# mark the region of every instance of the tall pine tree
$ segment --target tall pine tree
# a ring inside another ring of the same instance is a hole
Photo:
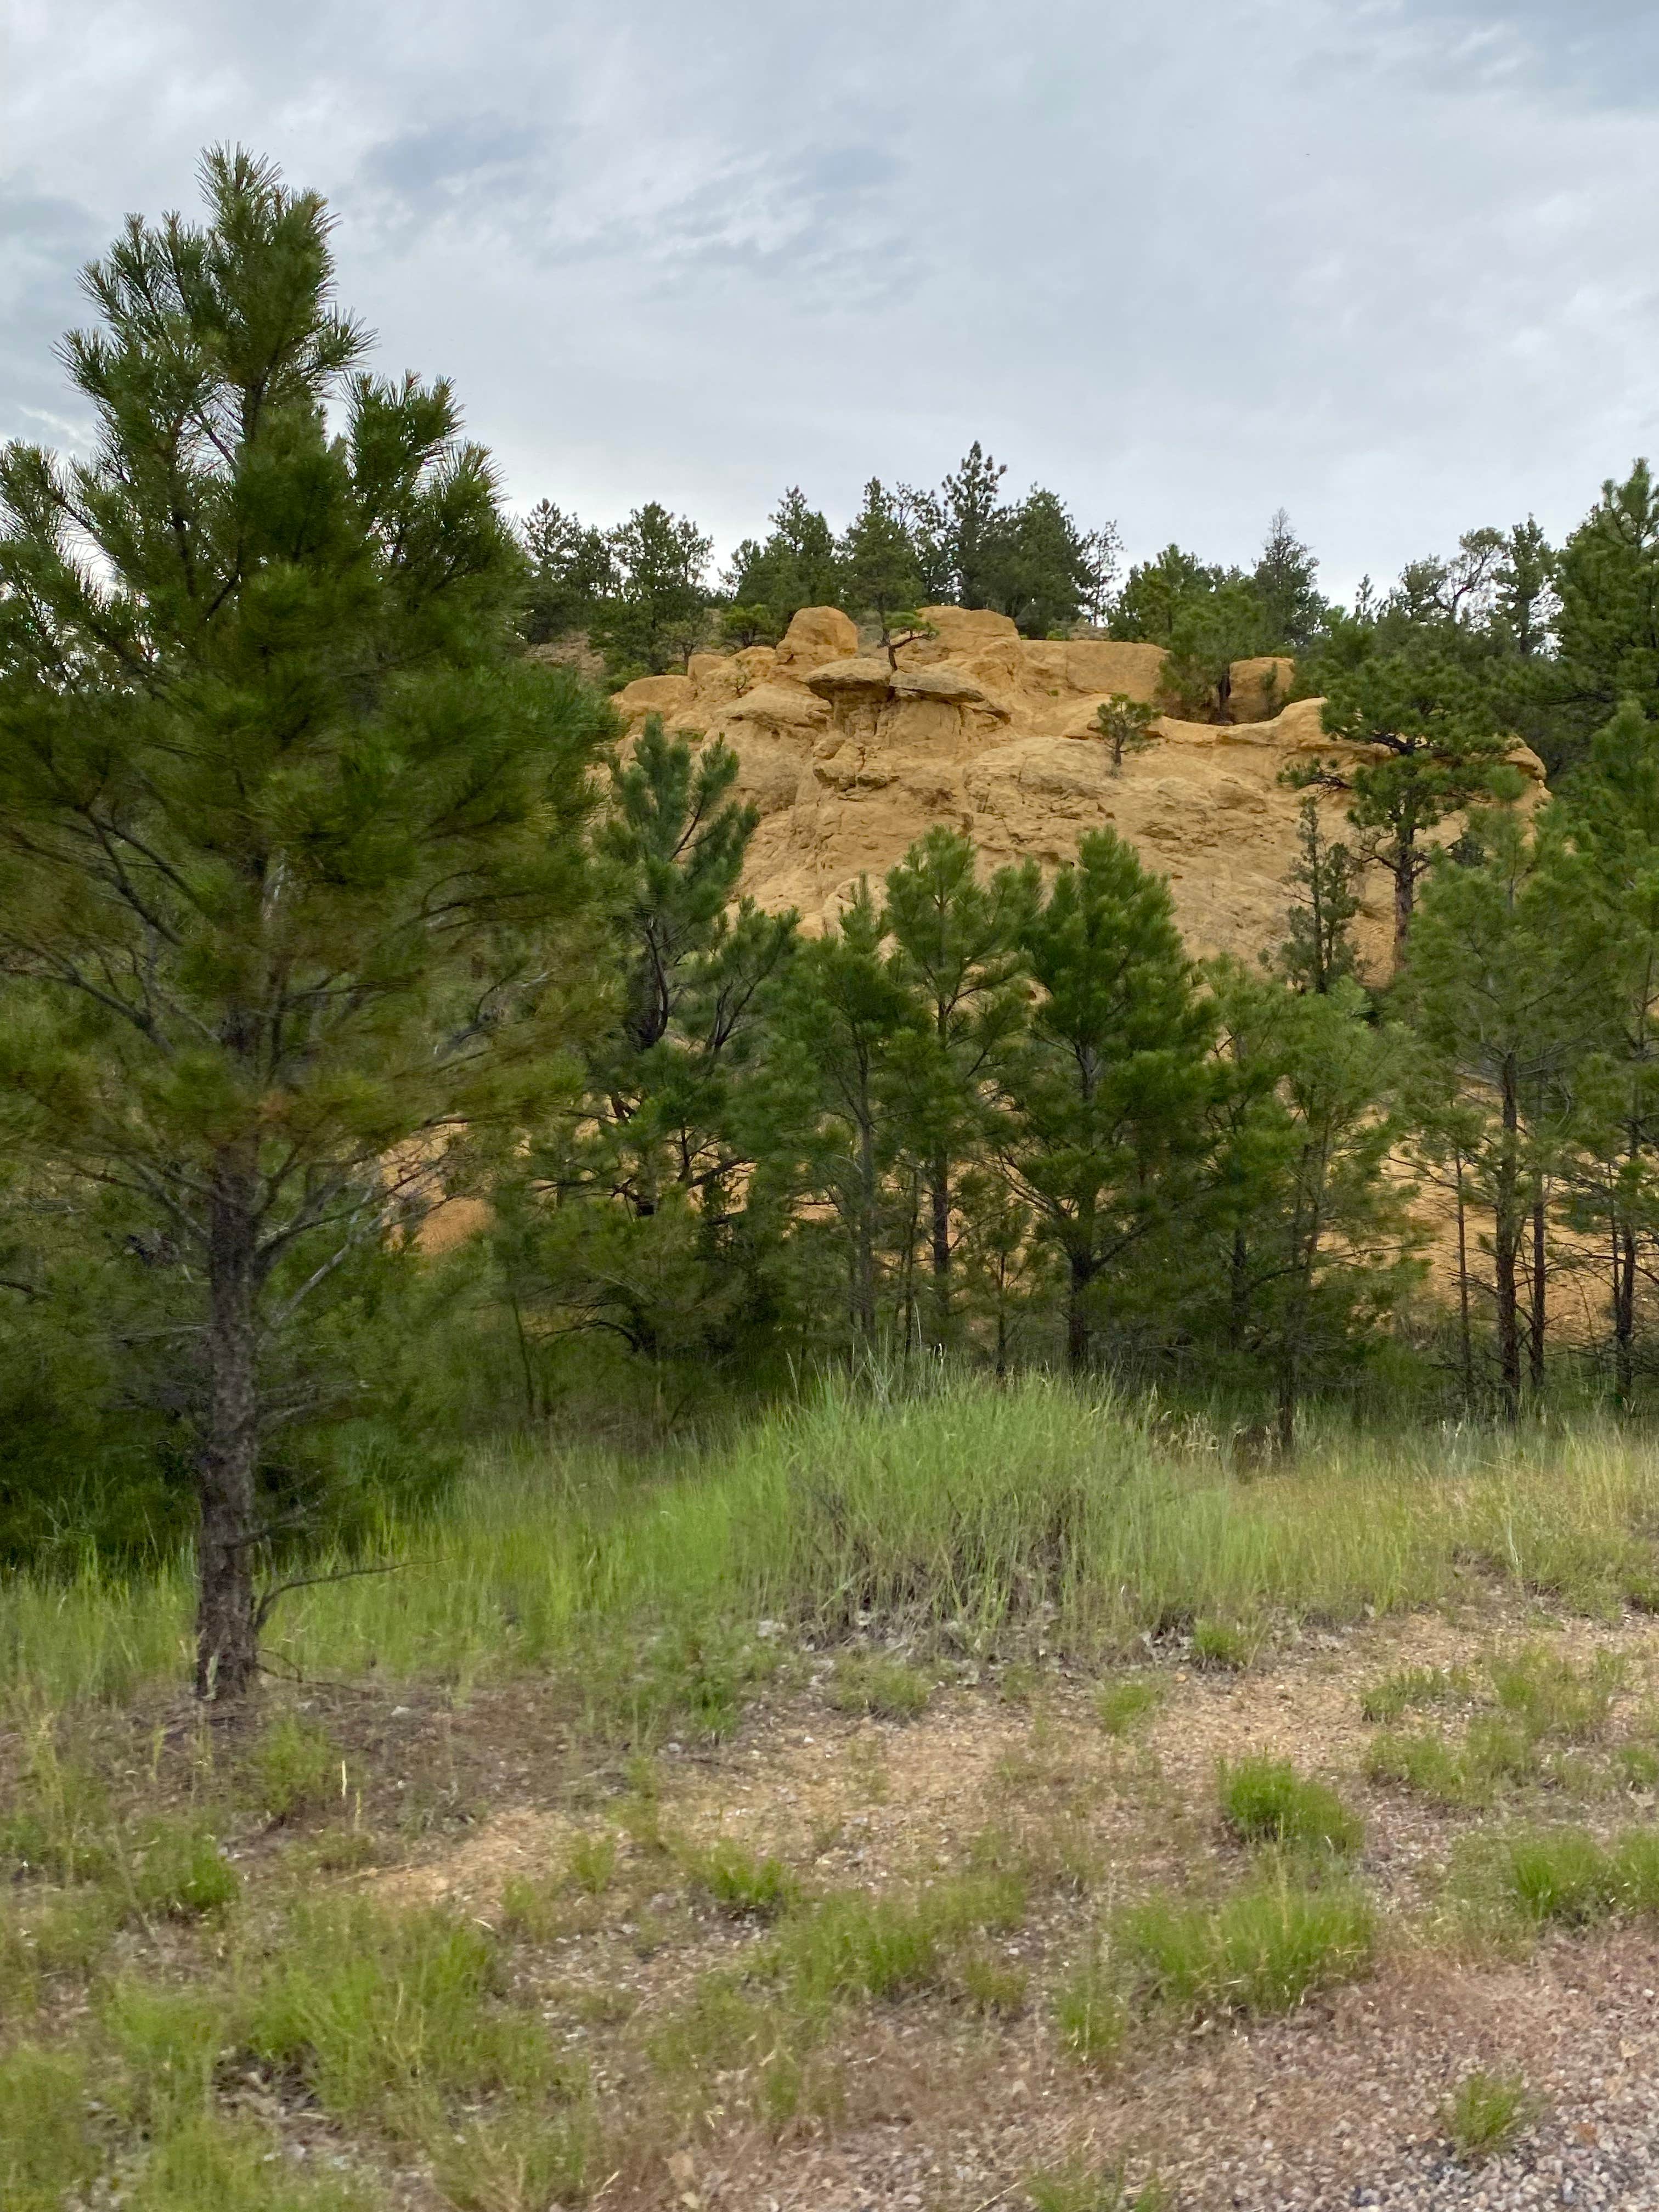
[[[60,1174],[120,1190],[188,1259],[197,1310],[178,1359],[198,1425],[198,1689],[206,1696],[244,1692],[258,1665],[260,1455],[286,1408],[267,1388],[271,1351],[353,1249],[395,1221],[399,1193],[435,1175],[455,1129],[503,1108],[503,1090],[539,1068],[562,999],[550,936],[581,892],[579,836],[600,713],[571,680],[526,665],[508,650],[524,569],[485,455],[461,441],[449,387],[362,375],[365,333],[335,307],[325,206],[244,153],[216,152],[204,162],[207,223],[135,219],[84,283],[102,327],[66,341],[70,373],[98,423],[94,458],[74,465],[17,444],[0,456],[0,968],[30,988],[5,1024],[0,1079],[30,1152]]]

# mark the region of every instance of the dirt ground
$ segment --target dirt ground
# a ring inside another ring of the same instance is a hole
[[[1547,1936],[1521,1954],[1449,1939],[1437,1916],[1461,1836],[1500,1821],[1571,1820],[1607,1832],[1653,1820],[1652,1794],[1527,1788],[1483,1812],[1449,1811],[1366,1778],[1363,1690],[1399,1668],[1483,1666],[1495,1651],[1540,1643],[1582,1664],[1608,1650],[1625,1665],[1610,1732],[1647,1726],[1659,1674],[1659,1620],[1564,1621],[1480,1602],[1459,1621],[1426,1616],[1305,1638],[1234,1674],[1201,1671],[1177,1650],[1146,1655],[1159,1700],[1140,1723],[1114,1737],[1096,1710],[1102,1680],[1051,1667],[939,1680],[917,1717],[901,1722],[836,1709],[835,1662],[808,1651],[720,1745],[667,1744],[647,1766],[580,1747],[549,1689],[525,1683],[477,1693],[465,1706],[325,1687],[289,1694],[344,1746],[342,1803],[320,1826],[246,1834],[235,1847],[250,1883],[309,1852],[316,1886],[363,1892],[393,1908],[441,1904],[498,1927],[514,1882],[545,1877],[583,1837],[614,1838],[615,1871],[544,1936],[514,1948],[515,1988],[590,2070],[617,2154],[596,2196],[611,2211],[979,2212],[1030,2204],[1033,2174],[1121,2168],[1132,2191],[1155,2179],[1165,2205],[1202,2207],[1659,2205],[1659,1942],[1636,1929]],[[1014,1851],[1029,1871],[1030,1912],[992,1948],[1026,1983],[1018,2009],[978,2014],[938,1990],[850,2009],[834,2037],[835,2110],[763,2127],[714,2082],[699,2109],[665,2113],[647,2063],[652,2024],[673,2017],[711,1968],[739,1966],[766,1930],[715,1911],[683,1877],[687,1856],[723,1838],[783,1860],[806,1892],[916,1887]],[[1079,2064],[1055,2028],[1053,1995],[1119,1907],[1160,1887],[1215,1895],[1238,1876],[1242,1853],[1217,1816],[1218,1765],[1261,1750],[1331,1782],[1366,1824],[1358,1872],[1382,1916],[1376,1971],[1275,2019],[1139,2024],[1109,2069]],[[1439,2114],[1449,2090],[1473,2068],[1524,2075],[1535,2117],[1500,2160],[1459,2160]],[[394,2191],[411,2208],[446,2203],[412,2170]],[[126,1747],[131,1775],[160,1758],[155,1732]],[[1106,2189],[1053,2201],[1074,2212],[1108,2212]],[[322,2145],[328,2131],[300,2112],[299,2136]],[[357,1854],[322,1848],[346,1831],[362,1840]]]

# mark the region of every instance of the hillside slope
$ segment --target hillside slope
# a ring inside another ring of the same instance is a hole
[[[761,811],[745,884],[767,908],[797,907],[810,928],[832,915],[864,873],[877,880],[933,823],[945,823],[970,835],[991,866],[1030,857],[1048,866],[1073,857],[1084,834],[1109,823],[1171,883],[1179,918],[1194,954],[1250,957],[1282,937],[1300,793],[1279,780],[1297,759],[1356,752],[1322,734],[1318,701],[1297,702],[1271,718],[1222,726],[1160,719],[1158,743],[1113,774],[1106,748],[1092,727],[1097,708],[1113,692],[1155,701],[1164,655],[1158,646],[1100,641],[1031,641],[1000,615],[943,606],[925,611],[939,634],[901,650],[896,674],[883,653],[861,653],[855,625],[834,608],[803,609],[778,647],[692,657],[688,673],[641,679],[619,692],[614,702],[631,736],[656,712],[672,731],[723,738],[740,757],[739,792]],[[1390,927],[1387,884],[1376,870],[1368,878],[1358,936],[1368,966],[1384,963]],[[1286,690],[1291,665],[1256,660],[1235,666],[1235,712],[1265,712],[1272,677]],[[1541,790],[1542,765],[1522,748],[1513,757]],[[1325,802],[1332,834],[1341,835],[1341,801]]]

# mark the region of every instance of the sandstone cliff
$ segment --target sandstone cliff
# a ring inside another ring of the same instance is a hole
[[[1355,751],[1324,736],[1317,700],[1296,702],[1267,719],[1218,726],[1160,719],[1158,743],[1113,773],[1107,749],[1092,727],[1097,708],[1114,692],[1154,702],[1164,657],[1159,647],[1098,641],[1030,641],[1002,616],[941,606],[926,611],[937,634],[900,650],[896,672],[884,652],[862,652],[853,622],[832,608],[802,610],[779,647],[692,657],[688,674],[639,680],[614,701],[631,735],[655,711],[672,731],[724,738],[741,760],[738,789],[761,812],[746,885],[767,908],[798,907],[808,927],[822,927],[865,874],[878,879],[932,823],[945,823],[971,836],[989,866],[1030,857],[1048,866],[1073,856],[1085,833],[1109,823],[1169,880],[1190,950],[1200,957],[1225,951],[1249,958],[1282,937],[1300,793],[1279,782],[1282,769],[1299,758]],[[1287,661],[1237,663],[1231,689],[1234,714],[1267,714],[1290,686]],[[1370,872],[1358,936],[1368,966],[1384,963],[1391,931],[1387,883]],[[1542,766],[1522,748],[1512,757],[1540,789]],[[1326,802],[1332,834],[1343,835],[1340,799]]]

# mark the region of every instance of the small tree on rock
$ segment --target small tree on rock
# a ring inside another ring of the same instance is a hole
[[[1097,708],[1094,725],[1109,748],[1112,774],[1121,775],[1125,757],[1148,750],[1158,742],[1155,726],[1159,712],[1154,704],[1133,700],[1127,694],[1114,694]]]

